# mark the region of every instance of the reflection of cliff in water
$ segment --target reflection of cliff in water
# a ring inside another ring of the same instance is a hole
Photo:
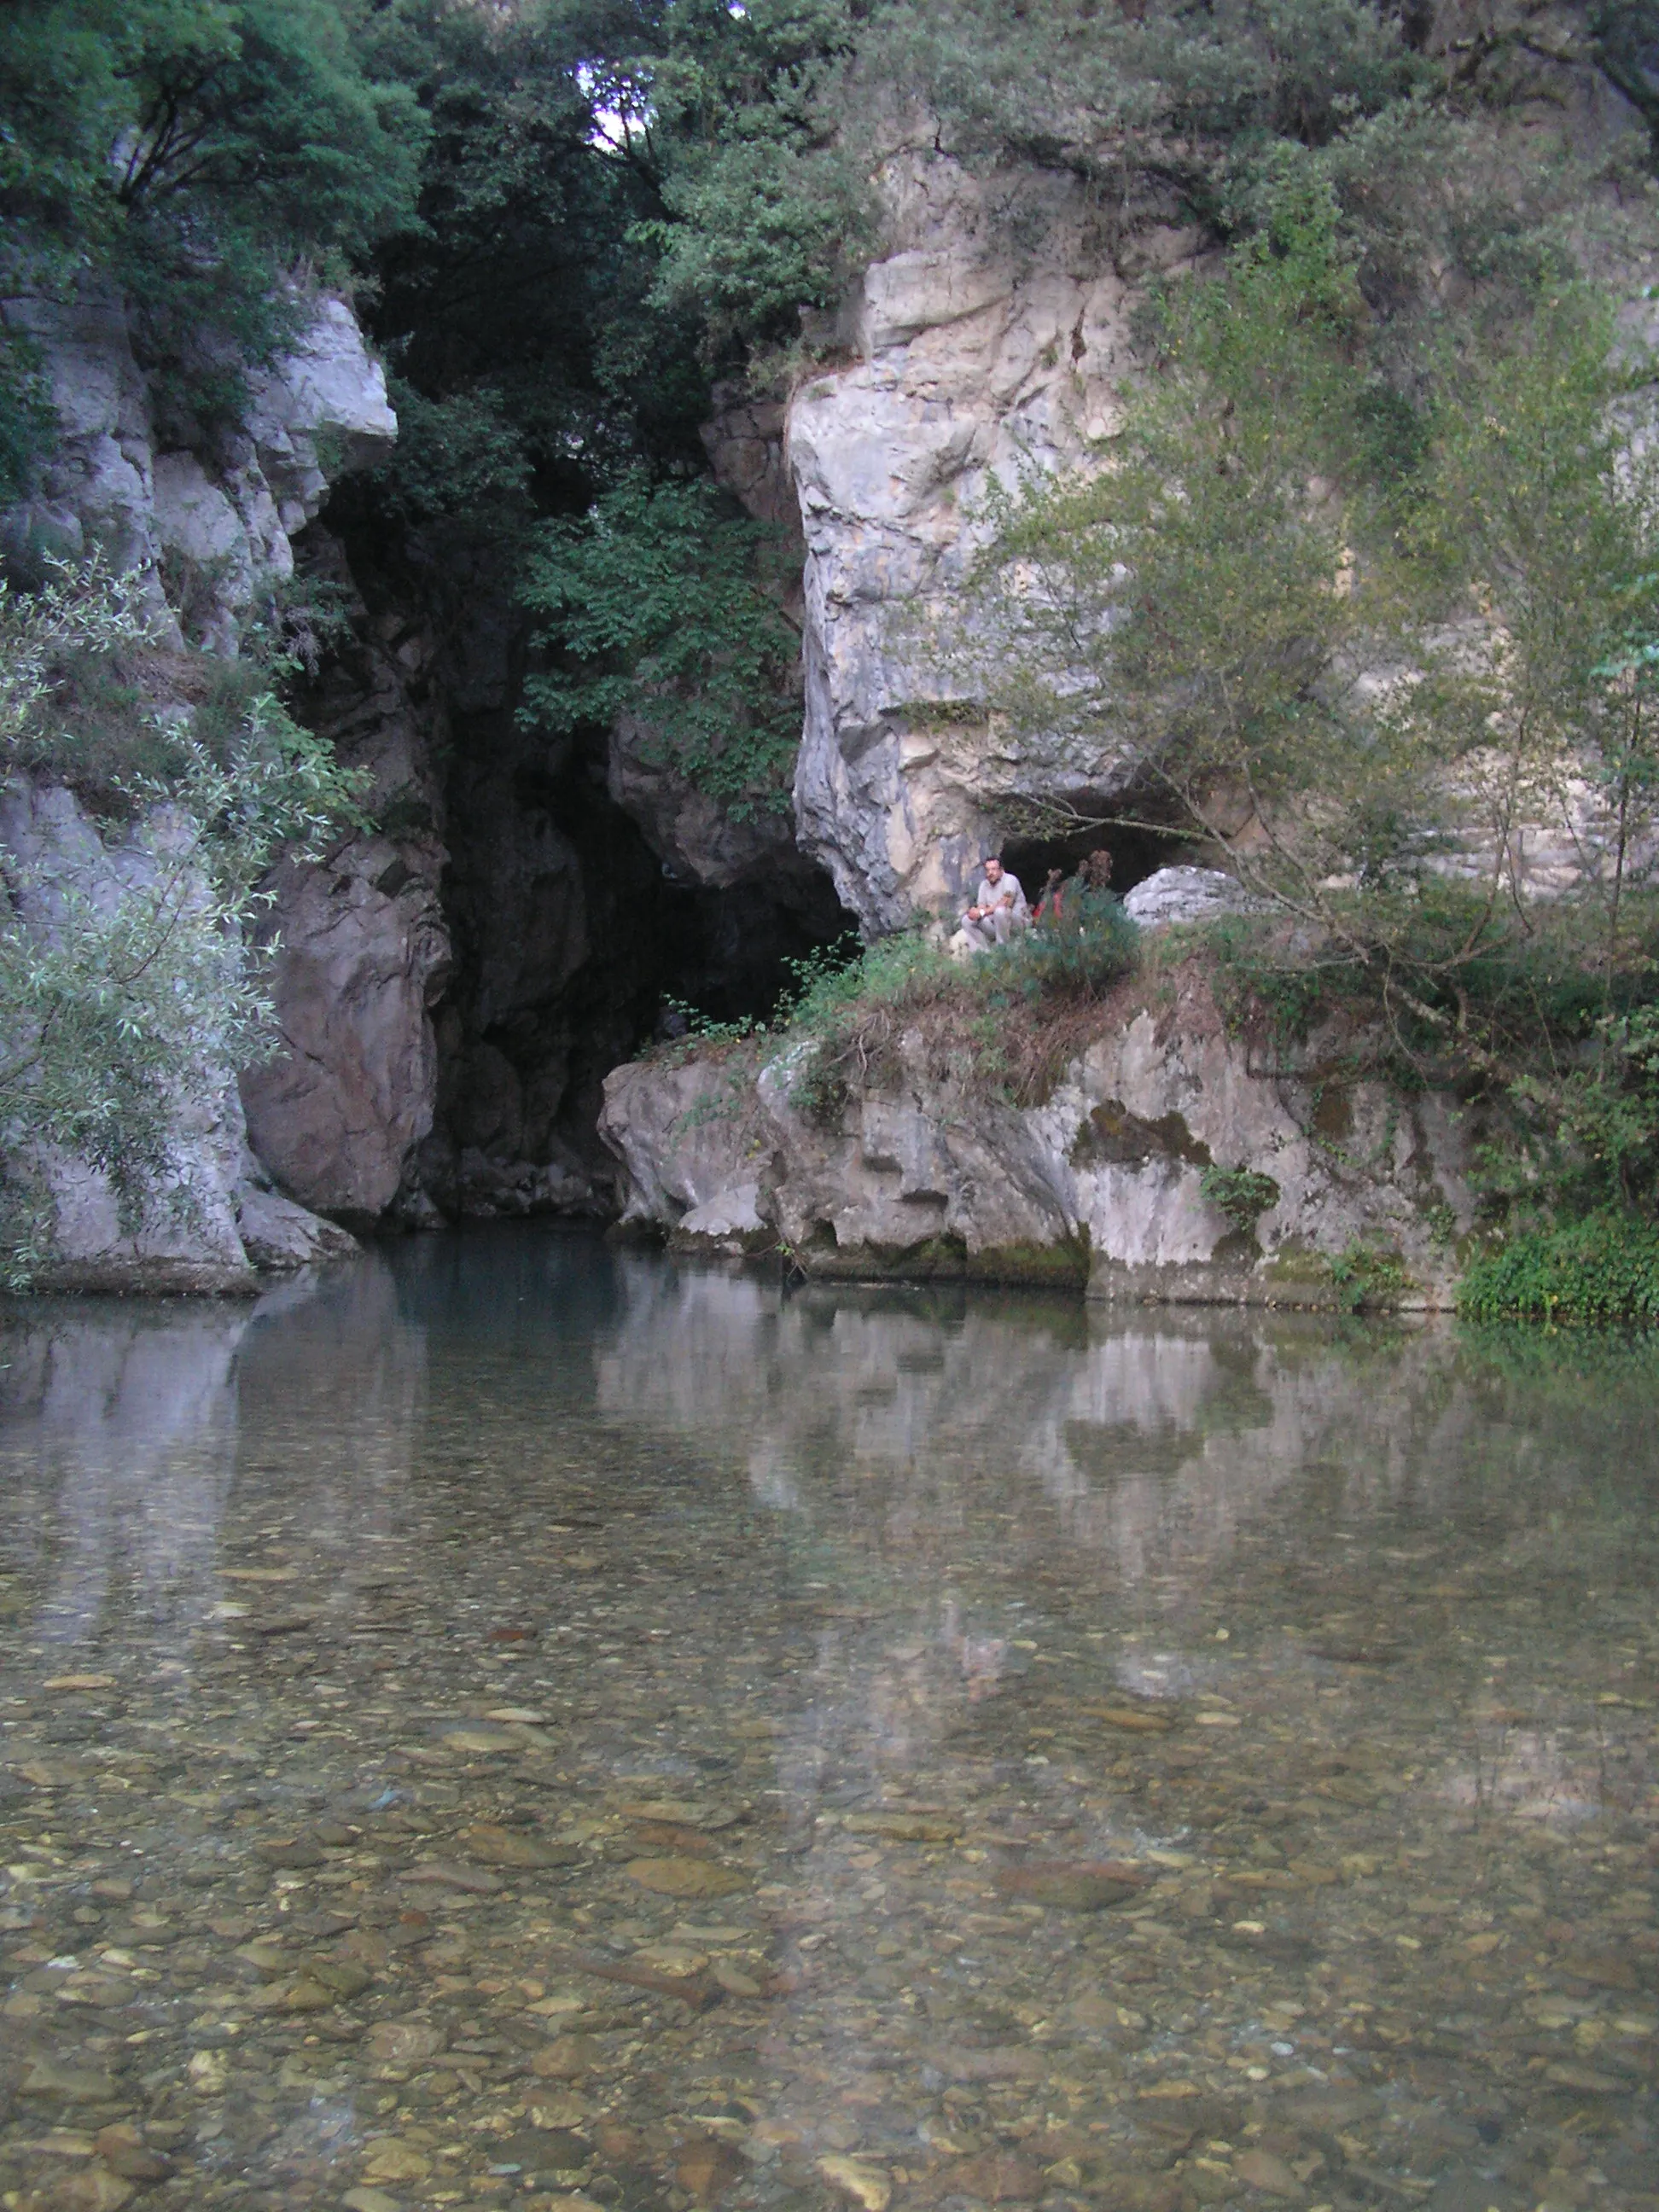
[[[35,1632],[52,1644],[91,1644],[116,1614],[146,1618],[159,1639],[183,1650],[208,1606],[234,1606],[240,1593],[219,1577],[218,1553],[228,1518],[258,1510],[269,1476],[280,1473],[281,1501],[261,1516],[276,1528],[301,1527],[313,1540],[353,1542],[402,1520],[409,1455],[419,1413],[422,1332],[399,1320],[393,1275],[371,1255],[349,1267],[295,1279],[251,1306],[192,1301],[55,1301],[12,1305],[4,1318],[0,1389],[8,1565],[48,1575]]]
[[[48,1596],[40,1610],[35,1632],[49,1642],[74,1642],[89,1634],[118,1593],[164,1620],[183,1584],[194,1583],[210,1560],[234,1465],[236,1420],[234,1360],[251,1320],[241,1305],[142,1305],[96,1302],[12,1308],[4,1331],[0,1387],[7,1566],[39,1571],[49,1554]]]
[[[1300,1510],[1324,1518],[1419,1503],[1433,1469],[1461,1463],[1492,1414],[1448,1331],[1372,1328],[1346,1340],[1326,1321],[1165,1310],[1126,1319],[1030,1297],[810,1289],[791,1297],[752,1278],[636,1267],[629,1275],[626,1317],[598,1367],[600,1405],[615,1417],[744,1439],[750,1481],[762,1500],[785,1508],[811,1503],[810,1479],[851,1468],[890,1479],[895,1529],[923,1514],[955,1513],[943,1492],[1013,1474],[1049,1508],[1064,1541],[1098,1553],[1130,1582],[1225,1554],[1272,1503],[1293,1487]]]

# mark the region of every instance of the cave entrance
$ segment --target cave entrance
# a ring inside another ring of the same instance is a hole
[[[1111,889],[1120,898],[1159,869],[1191,860],[1190,845],[1172,834],[1105,824],[1046,838],[1009,836],[1000,848],[1004,866],[1018,878],[1034,908],[1051,870],[1070,878],[1087,855],[1104,848],[1112,856]]]
[[[827,874],[793,860],[775,876],[716,890],[665,884],[659,911],[659,988],[663,1000],[690,1006],[713,1021],[769,1020],[781,1000],[797,981],[791,963],[814,951],[842,943],[854,927]]]

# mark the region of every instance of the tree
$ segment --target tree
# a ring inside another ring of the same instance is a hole
[[[1001,492],[972,590],[979,633],[959,647],[1014,732],[1076,732],[1135,789],[1138,811],[1183,832],[1241,881],[1268,919],[1269,960],[1369,999],[1425,1066],[1535,1085],[1556,1042],[1648,991],[1655,916],[1643,896],[1654,859],[1653,641],[1659,633],[1659,461],[1630,413],[1652,407],[1654,362],[1620,333],[1609,302],[1563,277],[1505,322],[1472,318],[1442,335],[1409,397],[1386,384],[1369,358],[1365,312],[1328,198],[1289,196],[1272,234],[1235,253],[1224,275],[1170,294],[1159,364],[1092,472]],[[1528,850],[1540,837],[1571,851],[1576,872],[1541,898]]]
[[[7,255],[11,283],[70,283],[91,268],[128,293],[148,362],[181,404],[234,409],[240,362],[268,356],[295,327],[295,280],[339,282],[410,210],[424,127],[410,88],[365,67],[372,0],[16,0],[0,16],[0,204],[11,228]]]
[[[635,475],[601,498],[586,516],[545,525],[524,575],[523,600],[546,623],[539,639],[554,649],[554,664],[526,683],[526,717],[556,731],[587,723],[604,728],[625,714],[642,728],[647,750],[723,804],[734,820],[786,805],[801,714],[794,678],[799,638],[784,613],[776,532],[744,515],[707,480],[650,481]]]

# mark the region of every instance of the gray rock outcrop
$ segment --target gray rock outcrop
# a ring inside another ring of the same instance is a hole
[[[1142,929],[1212,921],[1223,915],[1247,910],[1249,902],[1235,879],[1221,871],[1181,866],[1158,869],[1124,895],[1124,910]]]
[[[241,1095],[253,1149],[283,1192],[307,1207],[365,1228],[394,1210],[416,1224],[431,1211],[419,1187],[416,1155],[432,1127],[439,1073],[432,1011],[451,972],[451,943],[438,892],[446,860],[442,803],[430,763],[441,732],[440,711],[425,678],[425,644],[392,618],[377,623],[360,603],[352,604],[352,633],[305,704],[309,720],[332,741],[339,758],[368,775],[364,809],[377,829],[342,840],[319,861],[281,860],[265,884],[272,898],[262,926],[279,944],[271,985],[282,1049],[241,1076]],[[337,569],[343,596],[351,590],[343,561]]]
[[[356,1249],[347,1233],[269,1191],[257,1163],[250,1159],[234,1068],[223,1063],[199,1089],[181,1079],[170,1115],[167,1161],[137,1217],[124,1210],[109,1174],[83,1158],[29,1139],[27,1113],[8,1133],[8,1167],[46,1212],[50,1255],[35,1278],[45,1289],[245,1293],[255,1289],[255,1270],[283,1271]],[[6,894],[20,919],[44,944],[52,941],[71,903],[111,911],[135,893],[141,898],[168,860],[174,826],[158,808],[107,840],[69,789],[18,777],[0,791],[0,843]]]
[[[98,547],[118,570],[141,569],[155,579],[157,614],[179,634],[222,654],[235,653],[238,623],[258,595],[294,574],[293,537],[315,516],[331,477],[385,453],[398,433],[383,375],[349,307],[334,297],[319,297],[291,352],[248,375],[249,400],[239,424],[201,448],[168,446],[159,430],[150,390],[132,351],[125,307],[117,295],[93,288],[67,298],[26,295],[0,301],[0,320],[31,340],[40,356],[60,433],[31,496],[4,516],[0,535],[15,558],[46,552],[76,560]]]
[[[773,885],[808,874],[812,865],[799,852],[791,815],[759,807],[738,820],[717,799],[689,781],[656,752],[649,730],[632,715],[620,716],[609,735],[607,787],[611,799],[634,820],[672,882],[717,890],[760,878]]]
[[[320,1208],[368,1223],[404,1193],[415,1151],[430,1125],[437,1079],[429,1007],[447,965],[448,943],[435,893],[445,853],[426,765],[430,746],[392,641],[370,635],[356,691],[320,708],[343,759],[369,769],[368,811],[394,830],[344,839],[320,865],[285,860],[274,872],[267,924],[282,940],[272,982],[284,1050],[246,1076],[246,1115],[232,1067],[207,1096],[180,1097],[171,1182],[137,1231],[123,1226],[108,1181],[82,1163],[39,1153],[31,1170],[49,1189],[56,1218],[52,1261],[40,1280],[87,1287],[242,1290],[258,1269],[286,1269],[355,1247],[344,1231],[316,1218]],[[76,561],[94,553],[147,579],[160,643],[234,657],[244,619],[295,574],[295,537],[313,520],[332,476],[384,455],[397,433],[382,373],[346,304],[320,297],[290,352],[250,376],[240,422],[174,444],[136,356],[119,298],[93,288],[69,298],[14,297],[0,301],[0,318],[33,341],[58,419],[60,435],[28,498],[0,517],[0,550],[24,576],[47,556]],[[145,858],[146,830],[107,841],[70,791],[34,779],[9,791],[0,838],[23,878],[78,880],[113,895]],[[14,883],[11,896],[27,920],[31,894]]]
[[[1200,964],[1188,963],[1167,1003],[1127,985],[1103,1006],[1098,1036],[1070,1066],[1048,1103],[1025,1109],[932,1072],[919,1035],[900,1041],[898,1076],[858,1091],[828,1123],[805,1110],[799,1086],[811,1046],[799,1042],[761,1060],[634,1062],[609,1079],[600,1132],[625,1169],[629,1219],[665,1231],[682,1249],[731,1254],[786,1251],[809,1275],[1074,1282],[1097,1297],[1297,1305],[1338,1304],[1364,1282],[1410,1306],[1449,1304],[1456,1269],[1453,1244],[1471,1224],[1471,1124],[1451,1098],[1431,1092],[1407,1097],[1352,1073],[1359,1039],[1330,1032],[1314,1037],[1292,1065],[1256,1054],[1222,1023]],[[1265,1179],[1237,1195],[1208,1170],[1243,1170]]]
[[[954,597],[986,526],[977,517],[993,475],[1011,486],[1024,473],[1078,461],[1119,419],[1118,385],[1133,366],[1128,330],[1138,284],[1150,269],[1176,267],[1194,252],[1191,234],[1158,230],[1139,242],[1135,264],[1109,260],[1094,240],[1082,191],[1026,179],[1020,187],[1045,232],[1040,253],[1024,258],[993,210],[997,194],[945,157],[923,151],[899,156],[879,179],[899,250],[867,270],[846,312],[841,335],[854,360],[808,378],[791,399],[785,437],[805,541],[805,714],[794,793],[800,845],[830,870],[842,899],[872,935],[962,906],[982,852],[1021,803],[1096,809],[1118,791],[1123,764],[1109,752],[1064,738],[1018,747],[987,724],[968,681],[950,665]]]

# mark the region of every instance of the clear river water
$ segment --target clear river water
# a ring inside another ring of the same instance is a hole
[[[11,1306],[0,1335],[0,2206],[539,2209],[1188,2212],[1198,2207],[1522,2212],[1659,2207],[1659,1350],[1556,1337],[1477,1341],[1448,1328],[1150,1310],[1105,1314],[1033,1296],[787,1287],[526,1227],[408,1242],[241,1306],[84,1301]]]

